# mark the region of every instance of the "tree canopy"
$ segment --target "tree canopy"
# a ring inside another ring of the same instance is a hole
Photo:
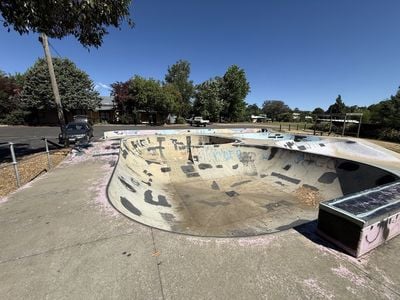
[[[316,116],[321,115],[323,115],[325,112],[322,108],[319,107],[315,108],[312,112],[312,114]]]
[[[20,98],[19,98],[23,83],[24,79],[24,76],[18,73],[14,75],[8,75],[0,70],[0,121],[5,123],[18,124],[22,124],[24,120],[24,114],[21,108]]]
[[[167,73],[165,76],[165,83],[175,86],[181,95],[182,102],[179,106],[180,110],[178,114],[183,115],[187,114],[190,109],[191,103],[191,99],[194,92],[194,88],[193,81],[189,80],[190,72],[190,63],[185,60],[179,60],[173,65],[168,67]]]
[[[268,117],[272,119],[272,121],[279,120],[281,116],[290,112],[290,110],[289,106],[284,103],[283,101],[277,100],[267,100],[263,102],[262,110],[267,116]]]
[[[235,65],[233,65],[228,68],[222,79],[222,91],[221,93],[224,104],[223,113],[225,118],[232,121],[238,121],[242,119],[246,105],[245,99],[247,95],[250,91],[250,86],[247,80],[246,75],[244,70]]]
[[[98,92],[94,90],[94,85],[92,81],[86,73],[76,67],[74,63],[68,59],[54,58],[54,68],[56,76],[59,78],[59,88],[61,100],[63,104],[63,108],[67,111],[74,109],[94,109],[99,106],[100,100]],[[29,108],[39,109],[50,109],[55,107],[54,97],[51,88],[49,72],[45,59],[38,59],[34,65],[26,73],[26,79],[21,94],[21,100],[24,105]]]
[[[26,34],[32,31],[46,34],[49,38],[56,38],[60,39],[69,35],[73,35],[83,46],[88,47],[92,46],[98,47],[102,44],[104,35],[108,33],[106,28],[110,26],[119,28],[125,20],[133,27],[133,22],[129,16],[129,10],[130,0],[122,0],[118,1],[110,0],[60,0],[56,1],[46,0],[37,1],[19,0],[2,0],[0,3],[0,11],[5,21],[3,25],[9,29],[12,28],[21,34]]]
[[[338,96],[336,99],[334,104],[330,105],[326,113],[333,114],[341,114],[346,113],[346,106],[341,97],[341,95],[338,95]]]
[[[390,99],[385,100],[373,105],[368,108],[371,113],[370,117],[372,122],[379,123],[392,128],[400,129],[400,88],[395,95],[390,97]]]
[[[214,122],[219,120],[220,114],[222,110],[223,106],[223,101],[221,97],[222,79],[223,78],[217,77],[206,81],[196,86],[195,99],[193,105],[193,112],[197,115],[209,119]]]
[[[182,102],[180,93],[174,85],[170,84],[163,84],[159,81],[152,78],[146,78],[137,75],[125,82],[117,82],[112,84],[112,95],[117,106],[122,115],[122,120],[126,122],[137,122],[137,111],[142,110],[148,112],[158,112],[165,115],[169,113],[177,113],[180,107],[179,106]]]

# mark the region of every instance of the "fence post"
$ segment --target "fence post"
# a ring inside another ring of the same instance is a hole
[[[20,184],[20,179],[18,170],[16,156],[15,157],[14,147],[12,142],[9,143],[10,147],[10,150],[12,158],[14,168],[16,179],[17,187],[20,187],[21,183]]]
[[[51,160],[50,156],[49,149],[47,141],[47,138],[44,138],[46,152],[47,154],[48,165],[49,171],[52,167]]]
[[[279,131],[282,131],[281,123],[280,122],[280,126],[279,129],[280,127]]]
[[[291,124],[289,122],[289,126],[288,129],[290,132],[291,128]]]

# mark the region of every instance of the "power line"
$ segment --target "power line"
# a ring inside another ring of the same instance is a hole
[[[61,57],[61,56],[57,50],[55,48],[50,42],[48,42],[53,51],[57,54],[60,59]]]

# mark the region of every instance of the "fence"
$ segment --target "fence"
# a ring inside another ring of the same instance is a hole
[[[57,145],[46,138],[36,139],[25,140],[26,143],[5,142],[0,144],[0,196],[4,196],[10,192],[34,179],[44,172],[47,172],[59,163],[65,156],[68,152],[68,150],[59,150]]]

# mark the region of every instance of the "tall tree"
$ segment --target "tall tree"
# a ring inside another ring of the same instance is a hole
[[[100,102],[99,93],[94,90],[94,85],[88,74],[77,68],[73,62],[67,59],[54,58],[54,69],[56,76],[60,79],[59,86],[61,100],[63,103],[63,108],[67,111],[75,109],[83,109],[85,110],[94,109],[99,106]],[[55,108],[50,82],[50,77],[45,59],[38,59],[34,65],[26,72],[26,77],[21,94],[21,100],[25,106],[31,109],[39,110]]]
[[[341,95],[337,95],[339,96],[337,97],[334,104],[330,105],[326,113],[333,114],[342,114],[346,113],[346,110],[347,108],[341,97]]]
[[[221,98],[222,78],[218,77],[214,78],[206,81],[196,86],[195,99],[193,105],[193,112],[197,115],[209,119],[214,122],[214,121],[218,121],[223,107],[223,101]]]
[[[246,78],[246,75],[244,70],[235,65],[231,65],[228,69],[224,75],[222,82],[222,98],[224,102],[224,117],[232,121],[238,121],[243,118],[244,112],[246,105],[245,99],[247,95],[250,91],[250,87],[249,83]]]
[[[279,120],[281,119],[279,118],[285,114],[287,115],[290,111],[290,110],[289,106],[284,103],[283,101],[277,100],[265,100],[263,104],[262,110],[266,115],[272,119],[272,121]]]
[[[182,101],[180,108],[179,115],[185,115],[189,112],[191,105],[191,99],[193,95],[194,90],[193,81],[189,80],[190,72],[190,63],[185,60],[179,60],[173,65],[168,67],[167,73],[165,77],[165,81],[167,84],[171,84],[175,86],[178,91],[180,92]]]
[[[45,0],[41,1],[25,0],[2,0],[0,3],[0,11],[5,21],[3,25],[8,28],[8,32],[12,28],[21,34],[26,34],[30,32],[36,32],[40,33],[40,40],[43,46],[50,76],[53,93],[62,132],[64,131],[65,123],[61,100],[50,52],[48,45],[47,37],[60,39],[69,35],[73,35],[84,47],[88,47],[92,46],[97,47],[101,46],[104,37],[107,33],[107,27],[111,26],[119,28],[125,19],[129,25],[133,26],[133,22],[129,16],[129,10],[130,0],[112,1],[114,0],[83,0],[75,1],[65,0],[53,1]],[[68,144],[68,138],[65,143]]]

